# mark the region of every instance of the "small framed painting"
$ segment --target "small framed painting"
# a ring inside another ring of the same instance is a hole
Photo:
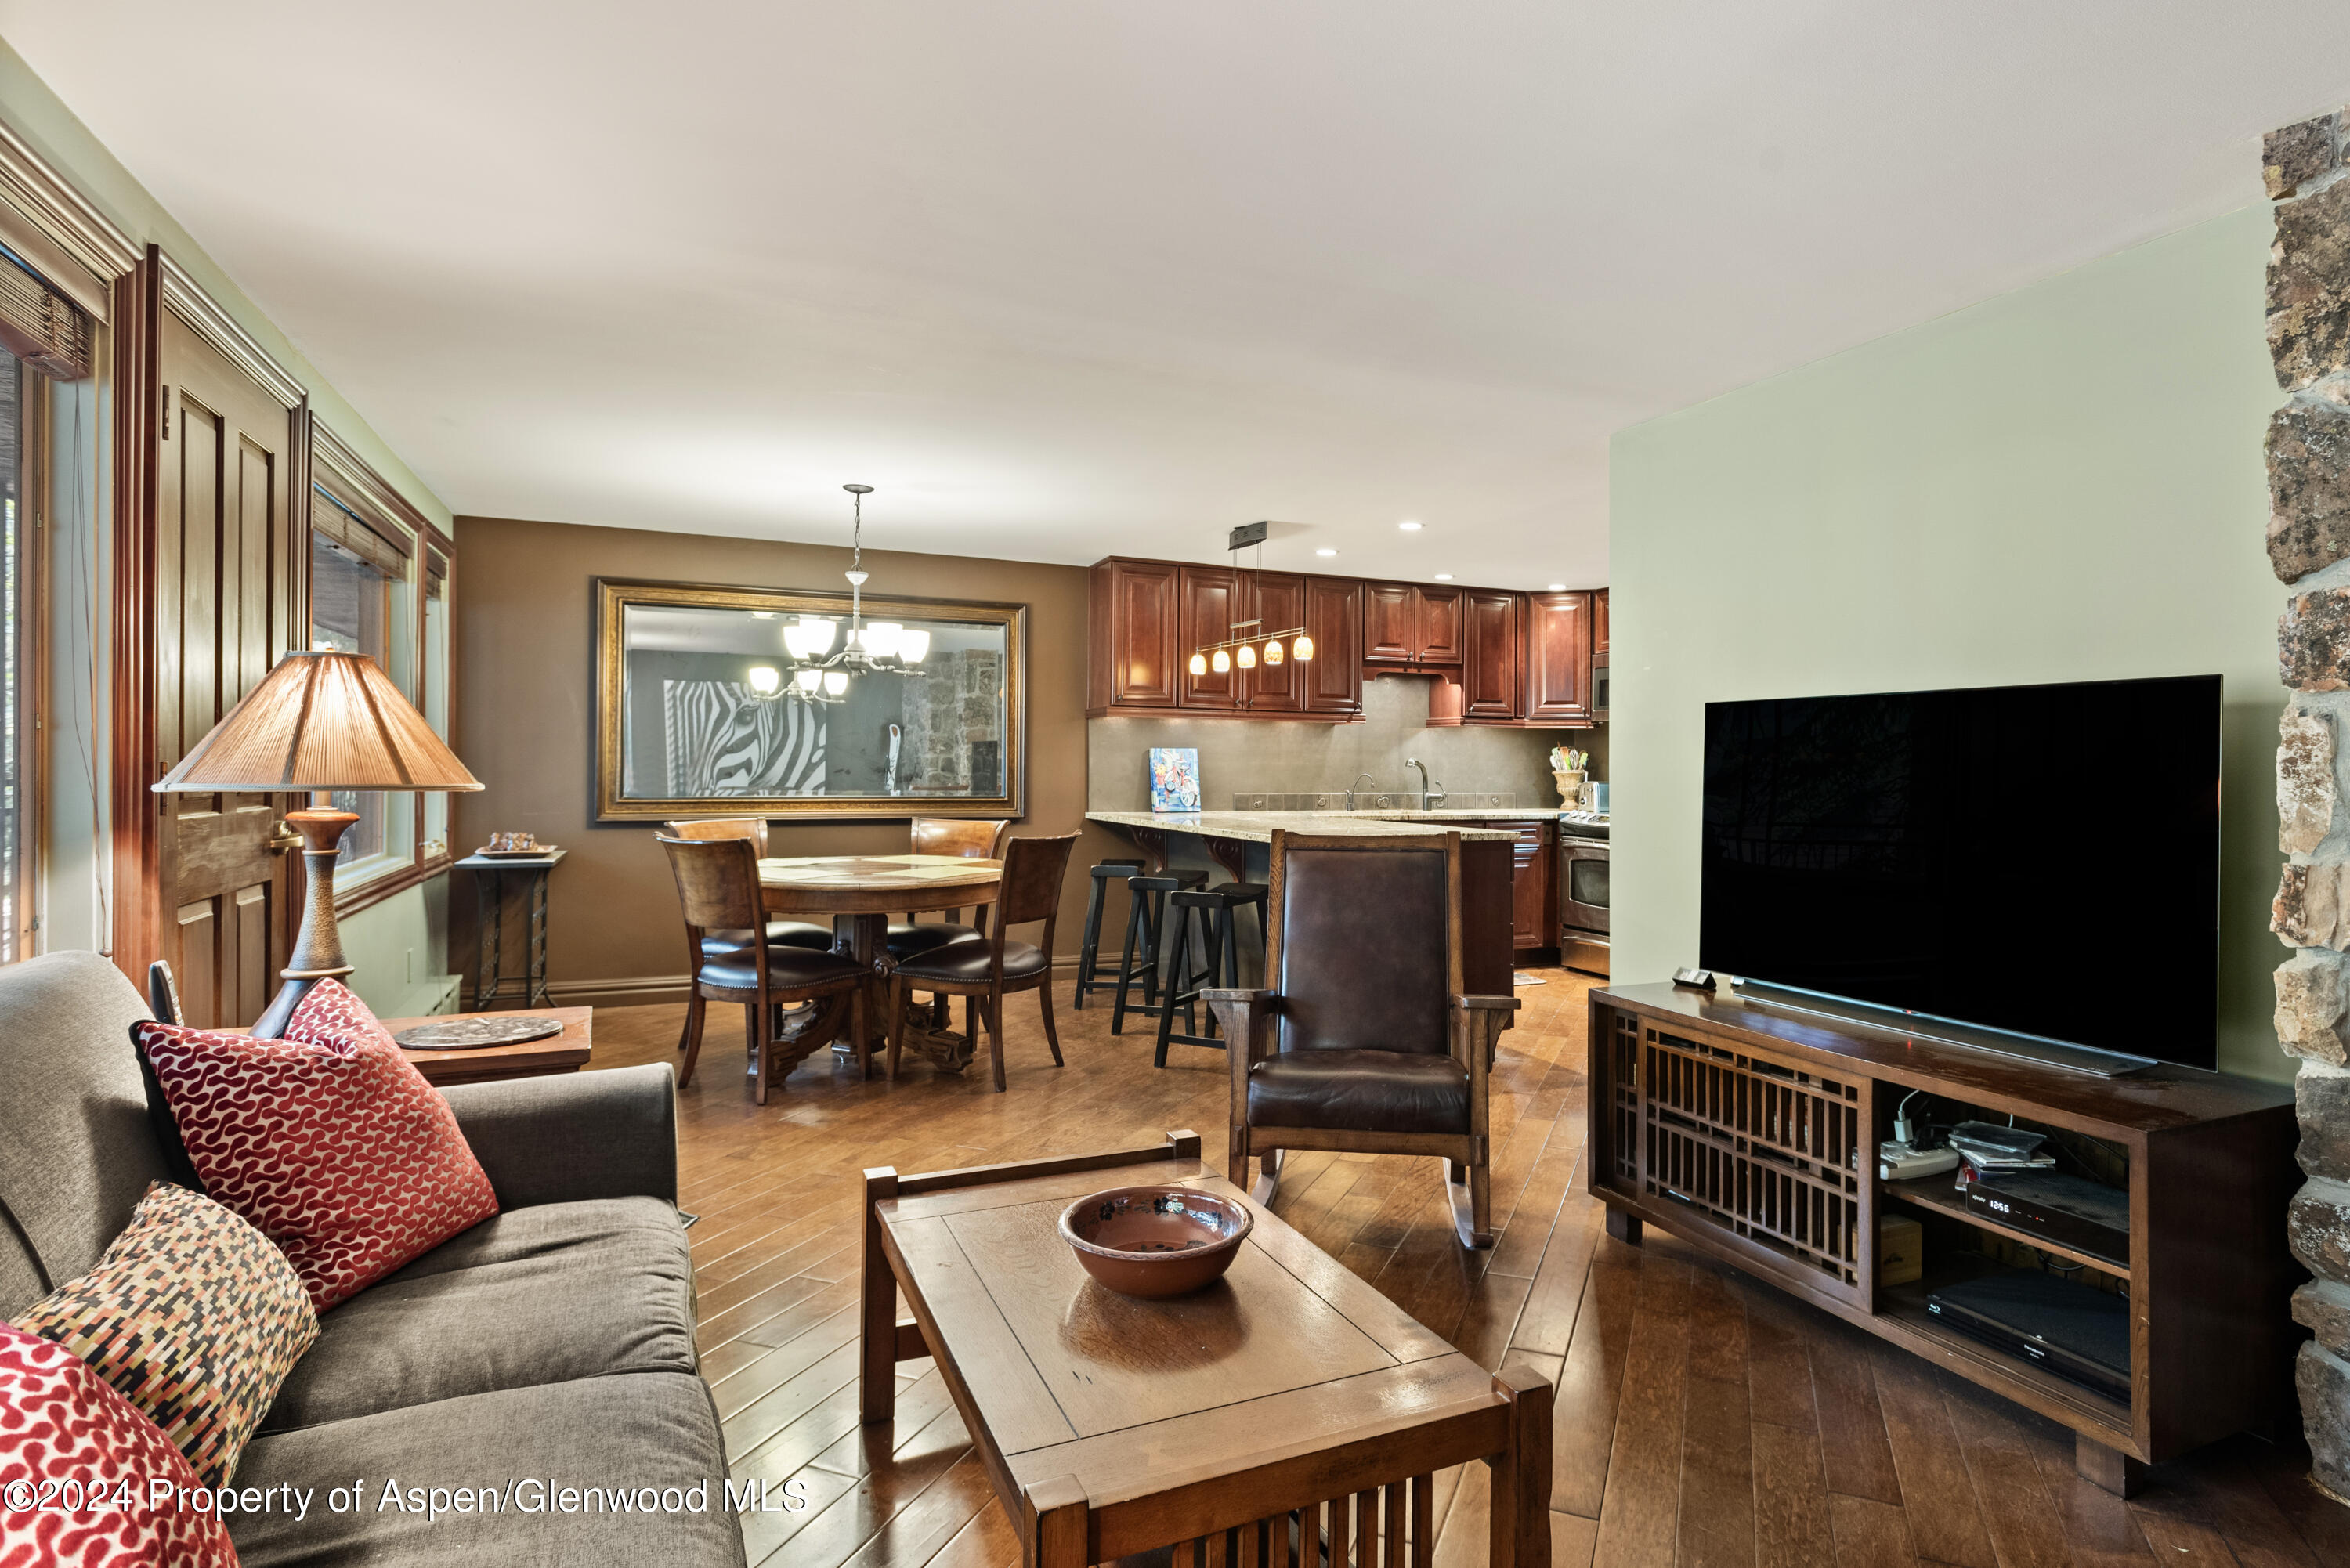
[[[1196,748],[1153,748],[1149,751],[1151,805],[1153,813],[1198,813],[1202,806]]]

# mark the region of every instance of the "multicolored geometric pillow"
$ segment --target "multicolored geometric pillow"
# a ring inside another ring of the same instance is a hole
[[[87,1568],[236,1568],[234,1550],[216,1514],[190,1507],[186,1499],[201,1483],[187,1460],[158,1428],[78,1356],[45,1338],[0,1323],[0,1563],[83,1565]]]
[[[283,1253],[236,1214],[203,1195],[159,1180],[140,1202],[130,1223],[90,1272],[60,1287],[17,1316],[15,1325],[56,1343],[85,1362],[169,1437],[205,1486],[224,1485],[288,1373],[318,1335],[317,1321],[303,1283]]]
[[[337,981],[318,982],[296,1011],[285,1039],[273,1041],[148,1023],[133,1029],[140,1052],[152,1066],[206,1193],[248,1220],[286,1251],[320,1313],[497,1211],[496,1197],[442,1096],[414,1069],[360,1001]]]

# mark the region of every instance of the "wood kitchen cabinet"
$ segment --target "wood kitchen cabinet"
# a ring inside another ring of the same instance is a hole
[[[1391,583],[1365,584],[1367,595],[1363,662],[1375,665],[1458,664],[1461,659],[1461,590]]]
[[[1179,575],[1180,633],[1177,651],[1180,706],[1188,711],[1232,712],[1241,709],[1247,672],[1232,666],[1220,672],[1211,667],[1197,674],[1188,669],[1191,651],[1234,637],[1231,623],[1243,618],[1240,576],[1233,568],[1184,566]]]
[[[1525,698],[1520,713],[1529,722],[1579,723],[1591,722],[1593,710],[1590,686],[1595,622],[1594,595],[1587,591],[1528,594],[1524,599],[1525,627],[1523,639]]]
[[[1605,655],[1609,649],[1609,590],[1605,587],[1593,591],[1593,652]]]
[[[1592,659],[1606,650],[1606,590],[1544,595],[1357,579],[1111,556],[1092,569],[1088,635],[1087,714],[1179,711],[1211,716],[1340,721],[1360,717],[1365,674],[1426,672],[1438,678],[1430,695],[1429,724],[1576,728],[1594,723]],[[1255,641],[1301,625],[1316,645],[1313,660],[1189,673],[1193,651],[1244,634]]]
[[[1523,716],[1521,596],[1513,592],[1472,589],[1463,594],[1462,708],[1466,720],[1515,720]]]
[[[1513,833],[1512,899],[1513,947],[1520,951],[1556,945],[1557,909],[1554,866],[1553,824],[1539,819],[1523,822],[1497,822],[1482,825]]]
[[[1359,715],[1362,708],[1363,585],[1350,580],[1312,576],[1303,578],[1304,624],[1315,647],[1315,659],[1300,668],[1306,713],[1339,717]]]
[[[1179,579],[1181,569],[1174,564],[1112,558],[1097,564],[1092,571],[1088,635],[1088,712],[1097,713],[1116,709],[1173,709],[1179,704]]]

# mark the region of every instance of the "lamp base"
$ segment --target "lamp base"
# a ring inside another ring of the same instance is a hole
[[[284,821],[303,838],[306,873],[306,901],[288,964],[280,973],[284,983],[250,1033],[256,1039],[279,1039],[304,996],[321,979],[344,977],[354,971],[341,947],[334,898],[334,870],[343,833],[359,818],[354,814],[332,809],[306,809],[287,813]]]

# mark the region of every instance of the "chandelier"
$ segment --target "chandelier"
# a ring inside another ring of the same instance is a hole
[[[1314,642],[1303,626],[1266,633],[1260,617],[1229,622],[1226,629],[1236,636],[1195,649],[1189,658],[1188,670],[1194,676],[1254,667],[1261,661],[1267,666],[1280,666],[1287,657],[1305,663],[1315,658]],[[1253,545],[1256,547],[1257,603],[1262,606],[1262,545],[1270,526],[1266,522],[1260,522],[1233,527],[1228,536],[1228,551],[1232,554],[1237,580],[1239,552]]]
[[[844,701],[852,675],[868,672],[903,672],[923,663],[930,649],[931,632],[892,621],[865,621],[860,593],[869,575],[861,566],[861,508],[863,497],[874,491],[871,485],[850,483],[842,487],[854,497],[853,563],[845,575],[852,588],[852,607],[844,634],[838,618],[803,614],[783,628],[783,641],[794,662],[788,689],[782,672],[768,665],[750,669],[748,680],[754,699],[767,701],[785,695],[803,701],[829,704]],[[834,650],[835,634],[841,634],[839,649]]]

